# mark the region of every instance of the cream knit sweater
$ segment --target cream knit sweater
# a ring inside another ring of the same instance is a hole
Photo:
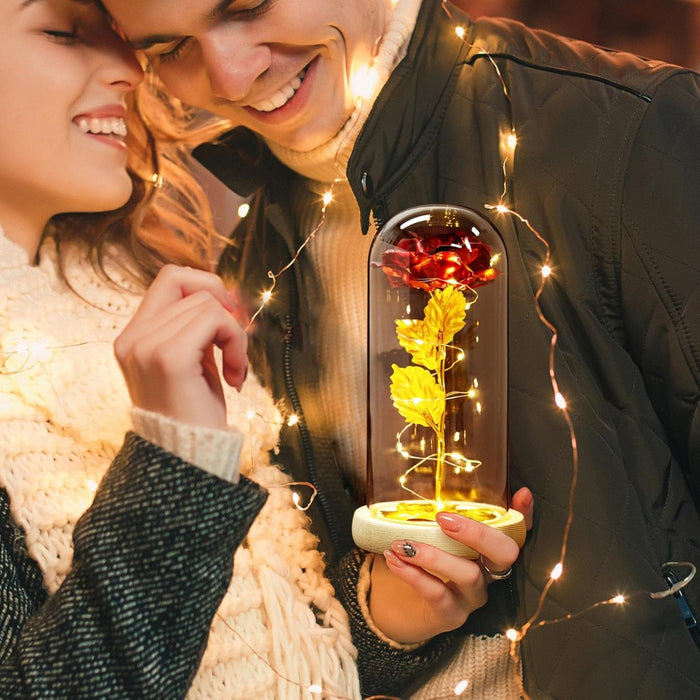
[[[4,237],[0,228],[0,484],[9,492],[12,516],[24,529],[29,553],[40,564],[49,593],[57,589],[71,565],[73,525],[91,502],[94,488],[121,445],[130,424],[128,395],[112,352],[112,342],[137,307],[141,295],[102,283],[79,251],[69,259],[69,277],[82,299],[68,289],[57,274],[54,244],[50,239],[42,245],[39,265],[31,266],[24,251]],[[212,625],[208,645],[189,698],[263,698],[360,697],[347,619],[323,573],[324,565],[304,513],[294,506],[287,477],[269,461],[268,452],[276,445],[281,417],[268,394],[251,375],[240,394],[228,391],[229,423],[242,431],[239,471],[270,489],[270,497],[235,557],[233,580]],[[312,683],[326,689],[323,696],[305,691]],[[149,416],[136,415],[142,425]]]

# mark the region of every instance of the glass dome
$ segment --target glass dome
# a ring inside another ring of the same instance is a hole
[[[405,537],[426,540],[423,534],[446,539],[435,523],[435,513],[447,510],[508,530],[519,514],[508,511],[507,456],[507,424],[508,280],[505,247],[495,227],[479,213],[462,207],[436,205],[411,208],[392,218],[375,236],[369,258],[368,354],[368,504],[353,520],[353,534],[359,547],[381,552],[394,539]],[[370,532],[364,535],[365,523],[354,522],[368,519]]]

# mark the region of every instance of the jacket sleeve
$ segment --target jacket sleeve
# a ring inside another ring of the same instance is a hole
[[[234,486],[186,463],[130,432],[122,449],[104,477],[92,505],[75,526],[73,567],[60,588],[16,631],[2,630],[3,637],[13,633],[17,639],[0,667],[0,698],[183,697],[198,667],[205,646],[211,621],[229,584],[234,553],[267,497],[261,488],[243,477]],[[3,566],[3,591],[13,584],[21,597],[23,587],[8,581],[7,566]],[[8,595],[3,595],[3,609],[8,606]]]
[[[437,665],[447,661],[464,632],[461,628],[452,632],[436,636],[424,644],[405,648],[391,645],[377,636],[369,627],[360,607],[358,599],[358,588],[360,573],[366,553],[358,549],[353,549],[330,574],[337,596],[348,613],[353,641],[358,653],[357,662],[363,697],[378,695],[400,695],[420,681],[424,674],[433,674]]]
[[[674,452],[695,492],[696,504],[700,504],[700,416],[698,406],[700,394],[700,166],[700,75],[679,71],[661,85],[651,99],[631,149],[622,196],[620,262],[620,291],[623,319],[629,350],[640,368],[648,394],[669,436]]]

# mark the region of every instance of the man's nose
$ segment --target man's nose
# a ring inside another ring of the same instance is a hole
[[[233,101],[244,101],[256,79],[266,72],[271,62],[271,51],[266,45],[254,44],[233,36],[233,32],[222,31],[210,34],[200,42],[203,60],[209,81],[210,90],[213,97]]]

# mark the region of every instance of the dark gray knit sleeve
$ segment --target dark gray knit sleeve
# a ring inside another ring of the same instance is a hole
[[[363,697],[375,695],[386,695],[399,696],[451,656],[461,635],[460,631],[439,635],[412,651],[395,648],[378,638],[368,626],[358,603],[357,592],[360,569],[367,554],[355,548],[342,559],[338,568],[330,574],[337,596],[348,613],[353,640],[358,652],[357,662]]]
[[[203,654],[212,618],[227,589],[232,573],[233,555],[267,497],[260,487],[243,477],[236,486],[216,478],[131,433],[96,493],[94,502],[75,527],[73,567],[60,589],[24,622],[14,644],[0,668],[0,697],[5,698],[179,698],[185,695]],[[24,588],[18,580],[8,582],[3,559],[3,590],[15,588],[21,597]],[[14,597],[4,597],[4,609]],[[12,631],[2,629],[4,638]]]

